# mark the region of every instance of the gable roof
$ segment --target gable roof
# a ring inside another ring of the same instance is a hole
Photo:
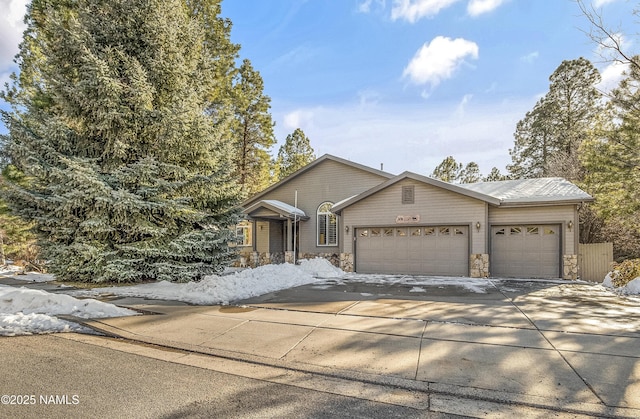
[[[448,183],[440,180],[417,174],[407,171],[380,184],[356,196],[343,201],[334,205],[331,210],[335,213],[340,213],[343,209],[399,182],[406,179],[410,179],[440,188],[466,196],[484,201],[494,205],[500,205],[499,199],[483,193],[464,188],[460,185]]]
[[[260,192],[250,197],[243,202],[240,206],[245,206],[249,203],[255,202],[265,195],[301,175],[311,170],[315,167],[328,160],[342,164],[380,176],[388,179],[393,178],[392,174],[341,158],[329,154],[325,154],[312,162],[305,166],[283,179]]]
[[[410,179],[483,201],[494,206],[542,205],[554,205],[587,202],[593,201],[592,197],[572,183],[562,178],[545,178],[473,183],[474,184],[454,184],[409,172],[405,172],[380,184],[360,194],[333,205],[332,212],[339,214],[343,209],[401,181],[405,179]]]
[[[269,218],[281,218],[300,219],[305,220],[309,218],[302,210],[293,206],[277,200],[261,200],[245,209],[245,213],[250,216],[254,213],[261,210],[266,210],[271,213]]]
[[[574,184],[562,178],[557,177],[539,178],[512,180],[489,182],[482,182],[459,185],[466,189],[491,196],[500,200],[500,206],[518,205],[561,204],[587,202],[593,201],[593,198]]]

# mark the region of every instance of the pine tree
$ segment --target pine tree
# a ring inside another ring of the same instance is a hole
[[[2,97],[13,106],[1,115],[10,133],[3,139],[12,165],[26,176],[27,186],[9,182],[8,201],[21,215],[35,222],[53,273],[61,280],[90,281],[198,280],[217,271],[233,257],[226,245],[237,217],[238,188],[231,179],[231,154],[225,112],[216,113],[211,93],[220,90],[216,54],[201,20],[192,18],[192,11],[180,0],[83,0],[60,2],[33,0],[27,11],[28,28],[17,59],[21,73]]]
[[[628,73],[617,88],[610,95],[608,123],[603,124],[597,132],[597,136],[584,143],[581,149],[582,162],[587,172],[584,183],[585,187],[596,198],[595,209],[607,220],[617,219],[616,223],[632,229],[640,233],[640,171],[640,109],[640,68],[631,66]]]
[[[510,178],[506,175],[503,175],[497,167],[493,167],[488,175],[482,179],[484,182],[488,182],[499,181],[507,180]]]
[[[437,166],[431,174],[430,177],[441,180],[445,182],[454,183],[459,179],[460,173],[463,169],[463,164],[457,162],[453,156],[448,156]]]
[[[509,150],[513,164],[506,166],[512,178],[519,179],[541,177],[545,175],[547,166],[551,155],[557,149],[554,142],[553,125],[553,107],[545,98],[541,98],[536,104],[533,110],[527,113],[524,119],[517,123],[516,130],[514,134],[515,140],[514,148]]]
[[[563,176],[573,180],[579,180],[581,173],[578,156],[578,150],[581,143],[589,134],[601,110],[599,100],[601,96],[595,86],[600,80],[600,74],[590,62],[582,57],[574,60],[564,60],[549,78],[550,82],[549,92],[535,106],[516,127],[514,148],[509,151],[513,162],[508,168],[512,178],[526,178],[546,176]]]
[[[286,177],[315,160],[315,155],[309,139],[299,127],[292,133],[287,136],[284,144],[280,147],[277,158],[277,168],[279,179],[282,179]]]
[[[27,269],[42,269],[38,261],[39,249],[36,243],[36,236],[32,231],[33,225],[18,217],[11,213],[9,206],[3,199],[0,199],[0,266],[5,265],[8,259],[22,260],[28,264]],[[0,178],[0,196],[6,195],[6,190],[4,178],[20,183],[24,181],[22,174],[14,170],[12,166],[5,166],[2,171],[2,175]]]
[[[235,174],[244,192],[250,195],[263,189],[271,183],[269,150],[276,142],[273,132],[274,123],[269,112],[270,106],[270,98],[263,93],[263,81],[258,71],[254,70],[249,60],[245,59],[240,67],[235,85],[233,89],[233,103],[235,110],[235,117],[233,128],[235,147]]]
[[[475,183],[480,181],[482,176],[481,175],[478,164],[474,162],[469,162],[460,172],[457,181],[460,183]]]

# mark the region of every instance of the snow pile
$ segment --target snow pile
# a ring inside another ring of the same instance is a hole
[[[35,333],[73,331],[86,331],[86,329],[76,324],[55,318],[54,316],[63,314],[86,318],[115,317],[139,314],[132,310],[122,308],[92,299],[80,300],[68,295],[47,293],[46,291],[0,285],[0,336],[10,336]]]
[[[180,301],[199,305],[228,304],[232,301],[244,299],[264,294],[319,281],[319,278],[334,278],[343,276],[344,272],[332,265],[325,259],[318,258],[311,260],[301,260],[299,266],[286,263],[278,265],[266,265],[253,269],[249,269],[223,276],[213,275],[205,277],[201,282],[175,283],[164,281],[154,283],[137,285],[125,287],[115,287],[97,288],[92,291],[100,293],[110,293],[121,296],[140,297],[154,299]]]
[[[300,269],[314,277],[327,279],[330,278],[340,278],[344,276],[345,272],[338,268],[333,265],[324,258],[317,258],[313,259],[303,259],[299,261],[300,265]]]
[[[629,295],[636,294],[640,295],[640,277],[636,278],[628,283],[622,287],[615,287],[612,282],[611,273],[606,275],[606,276],[602,284],[604,287],[611,288],[615,292],[622,295]]]

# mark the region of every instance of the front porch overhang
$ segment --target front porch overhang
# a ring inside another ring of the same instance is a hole
[[[278,200],[262,200],[250,206],[242,211],[251,219],[256,219],[283,220],[285,219],[297,221],[305,221],[310,218],[300,209]]]

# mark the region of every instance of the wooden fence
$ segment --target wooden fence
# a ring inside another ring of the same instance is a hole
[[[607,273],[610,271],[613,260],[613,247],[612,243],[595,243],[593,244],[579,244],[579,252],[578,259],[580,279],[587,281],[598,282],[602,282]]]

